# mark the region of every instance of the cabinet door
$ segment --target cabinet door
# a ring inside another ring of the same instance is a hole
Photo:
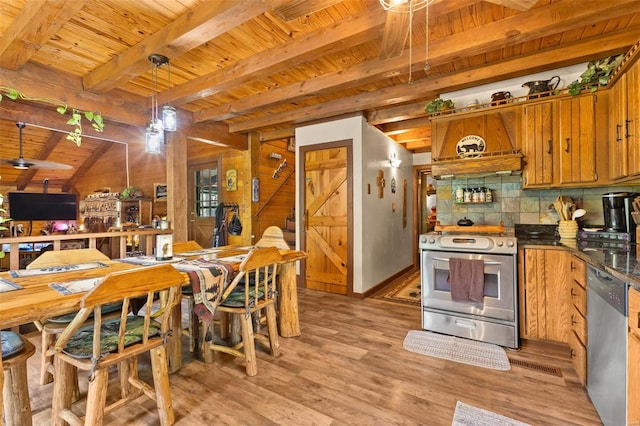
[[[523,139],[522,148],[525,164],[523,170],[523,188],[542,186],[550,186],[553,182],[553,102],[549,101],[523,107]]]
[[[596,130],[595,109],[596,95],[586,95],[577,97],[572,97],[559,100],[556,106],[556,112],[558,120],[559,168],[558,180],[559,184],[572,183],[583,183],[596,181]]]
[[[629,313],[628,322],[629,320],[628,345],[628,368],[627,372],[628,382],[628,391],[627,395],[628,401],[628,424],[640,424],[640,404],[637,403],[640,401],[640,291],[630,288],[628,293]]]
[[[637,60],[630,70],[626,74],[627,83],[626,87],[627,91],[627,118],[625,124],[625,136],[627,140],[628,160],[629,175],[640,175],[640,60]]]
[[[568,308],[570,303],[568,299],[569,289],[569,255],[565,250],[547,249],[525,249],[524,254],[524,281],[523,314],[522,335],[526,338],[537,338],[567,343],[569,329],[570,331]]]
[[[610,94],[609,113],[610,118],[609,131],[609,175],[610,179],[617,179],[627,176],[628,172],[627,145],[628,141],[625,135],[626,103],[626,75],[622,75],[613,87]]]

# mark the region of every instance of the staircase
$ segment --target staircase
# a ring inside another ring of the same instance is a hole
[[[291,209],[291,216],[285,219],[285,224],[283,228],[283,235],[285,240],[289,246],[293,249],[296,245],[295,209]]]

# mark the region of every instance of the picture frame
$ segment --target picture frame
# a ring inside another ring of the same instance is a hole
[[[155,183],[154,186],[154,201],[166,201],[168,192],[167,188],[167,184],[161,183]]]

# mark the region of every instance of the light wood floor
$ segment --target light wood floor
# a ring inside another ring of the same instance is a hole
[[[579,383],[569,359],[567,347],[525,341],[521,351],[508,351],[510,358],[560,370],[561,377],[540,370],[513,365],[509,372],[496,371],[445,361],[408,352],[401,347],[408,330],[421,328],[419,307],[370,298],[363,300],[302,289],[299,294],[302,336],[281,339],[281,355],[275,359],[259,350],[258,377],[248,378],[239,362],[224,354],[216,355],[215,364],[205,364],[188,356],[182,369],[170,376],[172,397],[178,425],[214,425],[233,424],[262,425],[386,425],[399,424],[450,425],[457,400],[535,425],[597,425],[601,424],[585,390]],[[29,360],[30,387],[35,425],[49,425],[52,385],[41,386],[37,384],[38,353]],[[149,425],[158,423],[154,403],[143,397],[130,406],[108,416],[105,425]],[[29,334],[30,339],[39,346],[39,335]],[[81,391],[86,389],[85,378],[81,376]],[[118,392],[115,382],[109,393]]]

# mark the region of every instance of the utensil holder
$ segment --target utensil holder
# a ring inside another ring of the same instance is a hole
[[[578,225],[576,220],[559,220],[558,231],[561,239],[575,239],[578,229]]]

